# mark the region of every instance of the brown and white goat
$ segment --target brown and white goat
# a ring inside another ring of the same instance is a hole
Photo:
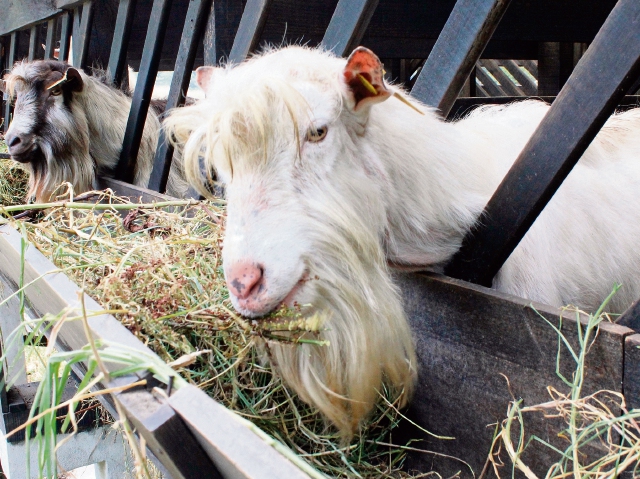
[[[132,99],[121,91],[107,84],[103,78],[92,76],[66,63],[52,60],[18,62],[0,83],[0,89],[6,92],[15,102],[14,116],[5,137],[11,158],[23,164],[30,172],[29,196],[40,202],[48,200],[61,183],[68,182],[73,185],[75,194],[94,189],[96,176],[110,176],[119,158]],[[151,108],[148,113],[134,174],[134,184],[146,187],[149,180],[160,129],[159,112]],[[179,166],[170,176],[167,193],[181,198],[187,194],[187,184],[182,180]]]

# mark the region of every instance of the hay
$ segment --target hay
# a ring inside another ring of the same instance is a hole
[[[22,168],[18,163],[12,160],[0,158],[0,205],[19,205],[25,202],[28,189],[28,179],[29,175],[27,171]],[[0,153],[6,153],[7,149],[6,144],[0,140]]]
[[[316,469],[332,477],[411,477],[401,470],[406,451],[404,447],[390,445],[390,432],[401,419],[387,391],[383,391],[376,410],[360,435],[349,445],[342,444],[338,432],[326,423],[318,412],[298,399],[294,392],[287,388],[264,360],[271,341],[286,341],[294,347],[297,342],[318,342],[318,321],[302,319],[296,310],[280,310],[265,320],[253,321],[239,317],[232,309],[223,275],[220,250],[223,231],[224,207],[207,201],[184,208],[162,209],[136,207],[106,192],[101,200],[114,205],[113,209],[72,209],[62,206],[49,209],[46,216],[36,223],[22,223],[30,241],[106,309],[122,311],[115,316],[138,338],[168,363],[195,351],[203,352],[193,364],[179,369],[181,376],[288,446]],[[115,208],[128,209],[129,213],[124,220]]]

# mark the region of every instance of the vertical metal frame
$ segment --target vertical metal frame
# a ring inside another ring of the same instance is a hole
[[[340,0],[337,5],[321,44],[327,49],[332,51],[337,55],[342,56],[346,56],[359,45],[380,0]]]
[[[119,161],[116,167],[115,175],[117,179],[131,183],[134,178],[135,166],[154,85],[158,70],[161,53],[171,5],[171,0],[154,0],[145,41],[138,79],[134,93]]]
[[[127,71],[126,58],[131,29],[133,23],[136,0],[121,0],[119,4],[115,29],[112,42],[107,73],[109,80],[118,87],[122,84],[124,76]]]
[[[194,62],[200,41],[203,37],[205,27],[209,18],[209,14],[213,4],[213,0],[191,0],[185,21],[169,93],[166,106],[167,110],[183,105],[190,81]],[[163,193],[165,192],[170,171],[174,149],[169,143],[163,130],[161,130],[148,188]]]
[[[248,0],[244,9],[242,17],[234,41],[229,57],[229,63],[239,63],[245,60],[249,53],[257,47],[267,17],[268,9],[273,0]]]
[[[58,60],[60,61],[67,62],[69,58],[70,42],[72,31],[73,13],[69,11],[62,13],[60,18],[61,26],[60,47]]]
[[[77,7],[74,12],[73,23],[73,59],[72,63],[75,67],[84,68],[86,64],[90,39],[90,33],[92,25],[94,9],[92,0],[83,4],[82,7]]]
[[[9,49],[7,56],[7,69],[11,69],[16,59],[16,53],[18,40],[17,37],[17,32],[13,31],[10,36]],[[4,121],[3,130],[5,134],[8,130],[11,116],[13,110],[11,104],[10,99],[5,94],[5,102]]]

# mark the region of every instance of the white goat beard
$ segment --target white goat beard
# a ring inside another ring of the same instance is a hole
[[[321,279],[310,280],[305,287],[314,288],[315,298],[312,314],[317,313],[323,321],[318,339],[327,341],[329,345],[299,344],[294,346],[272,342],[268,344],[274,366],[286,383],[296,391],[302,400],[315,406],[337,427],[345,439],[350,439],[374,406],[385,383],[399,400],[399,407],[404,406],[411,396],[416,375],[416,361],[413,342],[397,289],[390,278],[385,265],[370,261],[347,265],[336,256],[327,261],[323,256],[324,264],[314,266],[311,276],[316,275]]]
[[[47,202],[51,200],[53,195],[59,190],[61,194],[64,190],[59,187],[65,182],[72,178],[71,186],[73,186],[74,194],[85,192],[91,190],[93,186],[93,180],[95,176],[94,165],[90,156],[85,155],[62,159],[56,158],[48,144],[42,144],[40,146],[45,157],[46,165],[45,169],[35,169],[29,164],[30,173],[29,190],[28,197],[35,197],[36,202]],[[74,151],[81,151],[81,149],[74,149]]]

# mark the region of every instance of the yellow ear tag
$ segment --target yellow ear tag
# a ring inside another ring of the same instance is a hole
[[[395,97],[417,112],[422,115],[424,115],[424,112],[423,112],[414,105],[411,103],[403,96],[399,93],[394,91],[393,96]]]
[[[375,87],[364,77],[360,74],[356,74],[362,83],[368,91],[375,95],[379,95]]]

